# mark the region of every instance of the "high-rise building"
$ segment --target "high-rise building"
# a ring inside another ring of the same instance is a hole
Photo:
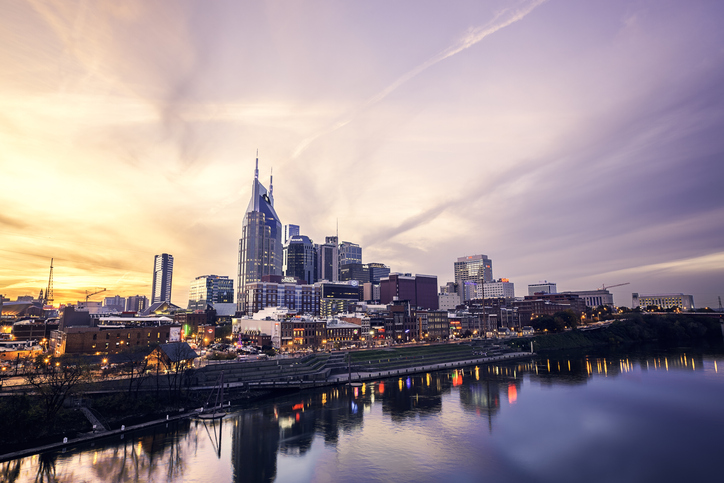
[[[339,256],[338,237],[334,236],[327,236],[324,244],[318,246],[318,280],[325,280],[331,282],[337,282],[339,279]]]
[[[237,311],[245,311],[245,300],[244,291],[247,284],[260,281],[263,275],[282,275],[282,226],[274,208],[273,187],[271,176],[268,192],[258,179],[258,158],[257,156],[252,189],[252,194],[242,222],[242,233],[239,244],[237,295]]]
[[[233,280],[227,276],[207,275],[197,277],[191,282],[189,294],[188,310],[205,310],[207,305],[211,305],[223,303],[234,303],[234,297]]]
[[[458,258],[454,265],[455,282],[457,285],[459,294],[462,302],[470,300],[470,296],[465,289],[464,282],[472,282],[476,284],[488,283],[493,281],[492,260],[485,255],[472,255]]]
[[[367,265],[360,263],[347,263],[340,266],[340,274],[339,281],[347,281],[356,280],[361,287],[365,283],[369,283],[370,281],[369,267]]]
[[[301,235],[294,235],[285,242],[283,250],[283,272],[285,277],[295,277],[306,282],[308,284],[312,284],[316,281],[317,275],[317,252],[312,241],[307,236]]]
[[[126,306],[125,310],[129,312],[135,312],[139,313],[145,310],[148,306],[148,298],[144,295],[136,295],[127,297],[126,302]]]
[[[300,234],[300,229],[299,225],[289,224],[288,225],[284,225],[284,243],[288,242],[292,237],[301,235]]]
[[[344,265],[352,263],[362,263],[362,248],[357,244],[346,241],[342,241],[339,246],[339,266],[341,267]]]
[[[173,256],[165,253],[160,255],[155,255],[154,264],[152,294],[151,303],[162,302],[171,302],[172,279],[173,271]]]

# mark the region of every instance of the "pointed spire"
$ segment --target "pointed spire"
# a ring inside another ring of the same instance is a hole
[[[272,166],[270,173],[270,185],[269,194],[271,198],[273,195],[273,168]]]
[[[258,150],[257,148],[256,157],[256,164],[255,171],[254,175],[255,179],[258,179]]]

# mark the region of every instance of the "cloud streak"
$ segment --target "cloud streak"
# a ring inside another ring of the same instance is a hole
[[[400,87],[418,75],[436,64],[461,52],[475,45],[490,35],[522,19],[547,0],[536,0],[520,7],[505,9],[495,15],[491,21],[483,26],[471,29],[456,43],[404,74],[384,89],[367,100],[364,104],[329,126],[306,138],[297,146],[292,155],[292,159],[298,158],[315,140],[339,130],[354,120],[359,113],[379,103]]]

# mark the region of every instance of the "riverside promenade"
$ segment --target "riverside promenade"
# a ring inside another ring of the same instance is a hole
[[[365,365],[357,363],[337,369],[334,374],[327,370],[323,379],[315,378],[311,380],[291,377],[284,380],[262,380],[239,382],[228,382],[223,385],[231,393],[235,391],[263,390],[272,394],[277,390],[282,391],[310,389],[352,383],[360,383],[393,377],[454,369],[477,365],[483,365],[525,359],[535,356],[533,352],[513,352],[496,355],[468,357],[452,361],[424,363],[424,358],[400,360],[408,366],[365,371],[361,369]],[[123,439],[127,434],[137,430],[160,425],[192,417],[198,412],[182,409],[177,412],[169,412],[165,419],[155,420],[135,425],[124,426],[120,429],[110,430],[100,429],[92,433],[87,433],[74,438],[66,438],[55,443],[25,449],[0,455],[0,462],[29,456],[35,454],[53,451],[65,452],[75,446],[97,440],[116,437]],[[193,391],[207,391],[209,386],[204,385],[187,388]],[[231,400],[235,400],[232,395]]]

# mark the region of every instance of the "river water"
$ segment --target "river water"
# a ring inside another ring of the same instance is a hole
[[[0,481],[117,482],[137,481],[170,482],[286,482],[317,481],[473,482],[488,481],[525,482],[680,482],[724,481],[724,351],[720,347],[678,348],[648,347],[626,352],[584,352],[496,365],[482,366],[382,380],[356,387],[343,386],[301,393],[260,403],[238,411],[219,422],[183,421],[55,453],[39,455],[0,464]]]

